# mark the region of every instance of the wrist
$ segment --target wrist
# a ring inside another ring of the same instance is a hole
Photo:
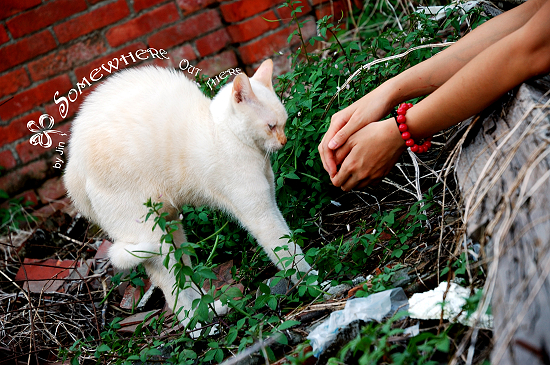
[[[400,74],[388,80],[378,87],[379,91],[384,95],[387,101],[388,105],[388,111],[393,109],[397,105],[398,105],[407,99],[404,99],[403,90],[399,87],[402,85],[400,79]]]
[[[402,140],[401,132],[399,131],[394,118],[390,118],[380,122],[380,123],[384,123],[386,128],[387,142],[397,150],[400,155],[406,148],[407,148],[403,139]]]
[[[411,151],[415,153],[422,153],[426,152],[430,149],[431,145],[431,136],[424,138],[421,142],[416,134],[416,142],[413,138],[410,130],[407,124],[407,116],[406,118],[407,111],[413,107],[413,104],[409,103],[404,103],[399,106],[397,110],[392,111],[392,115],[396,122],[398,129],[401,134],[401,138],[405,141],[405,145],[410,148]]]

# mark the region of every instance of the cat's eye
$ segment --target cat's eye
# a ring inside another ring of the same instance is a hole
[[[272,130],[276,127],[275,126],[274,124],[268,124],[269,129]]]

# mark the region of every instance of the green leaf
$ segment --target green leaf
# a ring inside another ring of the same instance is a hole
[[[106,352],[111,350],[111,349],[107,344],[103,344],[99,346],[96,351],[99,352]]]
[[[196,311],[195,314],[198,319],[202,321],[207,321],[208,319],[208,315],[209,311],[206,302],[201,301],[198,306]]]
[[[276,310],[277,306],[277,299],[273,296],[268,300],[267,304],[271,310]]]
[[[232,327],[229,331],[229,332],[225,340],[225,342],[227,345],[231,345],[236,339],[238,335],[238,331],[236,328]]]
[[[445,336],[436,344],[436,348],[440,351],[443,352],[448,353],[450,348],[450,341],[448,337],[446,336]]]
[[[300,321],[293,320],[289,320],[284,322],[278,327],[278,330],[284,330],[292,327],[301,323]]]
[[[141,287],[145,286],[145,284],[141,278],[137,277],[138,278],[133,278],[131,281],[131,283],[135,286],[143,286]]]
[[[217,349],[216,352],[215,356],[215,360],[219,363],[221,363],[222,362],[224,358],[223,351],[222,349]]]
[[[161,351],[159,349],[155,348],[151,348],[147,351],[147,355],[150,356],[158,356],[162,355]]]

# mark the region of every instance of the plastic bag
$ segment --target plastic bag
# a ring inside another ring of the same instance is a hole
[[[344,327],[353,321],[360,319],[364,321],[368,321],[372,320],[381,321],[385,317],[393,314],[398,311],[404,311],[408,310],[408,299],[402,288],[395,288],[371,295],[367,297],[348,300],[343,310],[333,312],[330,317],[314,329],[308,336],[313,352],[316,357],[322,352],[327,345],[335,339],[339,329]]]

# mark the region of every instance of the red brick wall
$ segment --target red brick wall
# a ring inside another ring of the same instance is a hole
[[[89,81],[90,72],[108,61],[141,49],[164,49],[169,59],[152,59],[131,63],[128,67],[154,63],[161,66],[177,68],[180,61],[185,58],[203,74],[211,76],[230,68],[239,67],[251,74],[261,61],[281,51],[284,56],[274,61],[280,72],[288,68],[286,56],[289,50],[287,38],[294,28],[289,25],[290,10],[278,7],[284,0],[0,0],[0,105],[0,165],[6,169],[0,174],[0,188],[11,194],[38,187],[44,180],[61,174],[62,169],[55,168],[56,158],[65,159],[55,148],[60,142],[68,142],[68,137],[52,133],[53,145],[49,148],[30,144],[29,140],[33,134],[27,127],[29,120],[39,124],[39,117],[45,113],[51,114],[55,122],[53,129],[68,133],[71,120],[77,108],[91,88],[86,87],[74,102],[70,103],[67,116],[60,115],[59,105],[54,102],[54,93],[58,91],[57,99],[64,96],[86,77]],[[303,10],[299,17],[312,19],[303,30],[307,38],[316,33],[314,20],[333,11],[339,15],[342,8],[347,10],[347,1],[313,0],[302,0]],[[261,18],[282,21],[268,22]]]

